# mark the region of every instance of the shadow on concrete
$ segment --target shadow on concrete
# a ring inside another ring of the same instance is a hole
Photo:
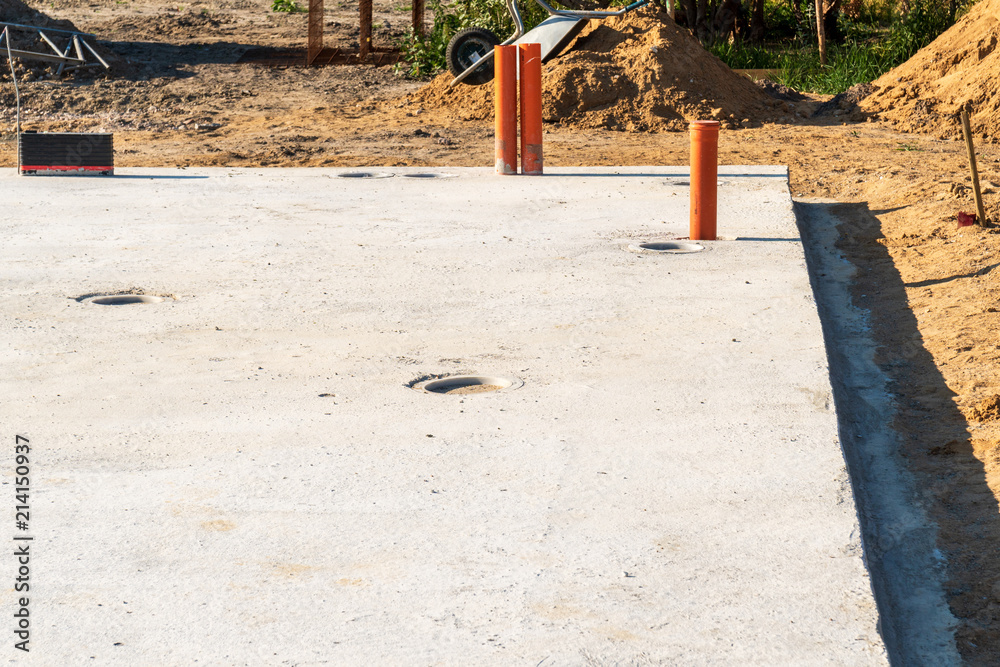
[[[682,178],[686,179],[690,177],[689,171],[674,173],[636,173],[632,172],[612,173],[571,173],[546,171],[542,177],[556,177],[565,178],[569,177],[588,178],[618,177],[625,178],[645,177],[652,178]],[[747,173],[719,173],[718,178],[720,182],[733,178],[769,178],[788,179],[787,173]],[[686,181],[683,185],[689,185]]]
[[[905,286],[886,248],[875,241],[882,237],[880,222],[865,204],[841,204],[807,200],[794,203],[824,332],[842,446],[852,482],[869,570],[879,609],[881,630],[893,665],[952,665],[970,657],[961,640],[971,620],[956,598],[967,593],[970,580],[980,577],[988,586],[1000,576],[1000,549],[969,527],[984,522],[998,526],[997,503],[981,503],[988,491],[982,464],[973,457],[966,423],[930,353],[924,348],[916,320],[909,307]],[[958,478],[972,487],[969,495],[952,493],[952,486]]]
[[[920,501],[938,528],[937,546],[941,554],[947,604],[959,623],[955,630],[956,647],[967,665],[1000,665],[1000,610],[993,587],[1000,578],[1000,516],[997,501],[987,483],[984,464],[974,456],[967,419],[956,405],[953,394],[922,341],[915,316],[909,307],[905,289],[923,283],[904,284],[885,246],[874,241],[882,237],[880,222],[862,205],[835,207],[833,212],[842,220],[839,248],[860,271],[854,293],[856,303],[871,313],[871,326],[878,348],[877,362],[892,384],[897,413],[894,424],[901,440],[900,452],[914,476]],[[969,275],[981,275],[993,269],[995,265]]]

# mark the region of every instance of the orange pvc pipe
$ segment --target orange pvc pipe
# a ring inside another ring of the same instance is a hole
[[[519,44],[520,72],[521,163],[521,173],[525,175],[541,175],[543,170],[542,90],[541,73],[541,46],[537,43]]]
[[[517,47],[513,45],[495,47],[494,63],[495,73],[495,165],[497,174],[517,174],[517,90],[516,83]]]
[[[717,240],[717,190],[719,121],[695,121],[690,124],[691,147],[690,164],[690,240]]]

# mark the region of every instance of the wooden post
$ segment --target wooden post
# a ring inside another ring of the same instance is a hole
[[[825,13],[823,0],[815,0],[816,15],[817,27],[818,45],[820,57],[820,63],[825,66],[827,63],[827,58],[825,34]]]
[[[970,121],[968,111],[964,109],[961,112],[961,120],[963,128],[963,132],[968,151],[974,196],[976,201],[979,226],[984,227],[989,226],[987,222],[982,197],[978,172],[971,131]]]
[[[323,48],[324,6],[324,0],[309,0],[308,17],[308,36],[307,59],[307,66],[311,65],[320,54]]]
[[[360,16],[359,49],[359,60],[363,62],[367,59],[371,51],[372,43],[372,0],[359,0]]]
[[[412,19],[413,31],[416,36],[420,37],[424,37],[424,22],[425,0],[413,0],[412,5]]]
[[[668,15],[671,20],[676,20],[676,4],[677,0],[666,0],[667,9]]]

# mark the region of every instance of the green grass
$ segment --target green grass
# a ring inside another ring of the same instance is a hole
[[[799,91],[823,94],[838,94],[857,84],[870,82],[905,60],[886,53],[886,47],[878,43],[848,42],[842,45],[834,45],[828,48],[828,65],[821,65],[818,50],[813,48],[785,54],[781,58],[779,83]]]
[[[812,47],[796,48],[791,47],[723,44],[713,46],[708,49],[733,69],[771,69],[780,71],[776,82],[800,91],[827,94],[837,94],[856,84],[871,81],[903,60],[888,57],[886,47],[877,42],[863,43],[850,41],[842,45],[828,46],[828,65],[820,65],[818,50]]]
[[[827,65],[820,65],[814,34],[765,45],[755,45],[737,42],[711,45],[708,49],[734,69],[780,69],[777,82],[799,91],[826,94],[837,94],[856,84],[870,82],[907,60],[951,25],[946,3],[929,0],[911,0],[911,8],[905,18],[894,17],[886,0],[875,0],[861,6],[867,8],[866,13],[851,20],[842,17],[841,28],[846,37],[844,43],[828,45]],[[957,6],[960,11],[965,10],[976,0],[958,0]]]

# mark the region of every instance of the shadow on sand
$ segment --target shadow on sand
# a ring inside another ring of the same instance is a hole
[[[1000,664],[1000,610],[990,588],[1000,577],[1000,512],[987,483],[983,464],[973,456],[966,420],[924,344],[907,298],[906,287],[886,248],[876,240],[882,238],[881,223],[867,205],[801,201],[795,205],[825,336],[843,449],[854,488],[869,569],[879,607],[882,633],[894,665]]]

